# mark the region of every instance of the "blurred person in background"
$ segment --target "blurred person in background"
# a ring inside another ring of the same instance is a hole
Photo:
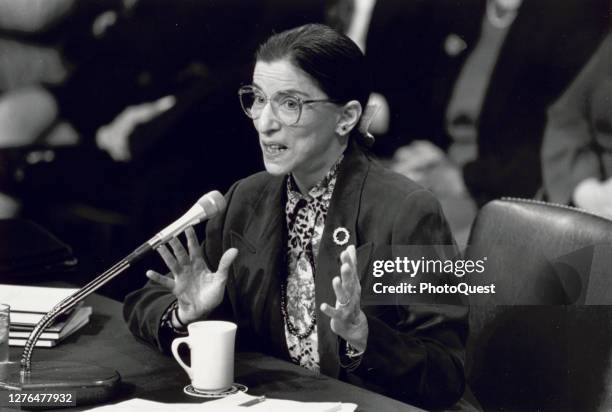
[[[62,83],[67,75],[67,69],[56,46],[56,38],[52,32],[72,10],[75,0],[5,0],[0,3],[0,218],[12,217],[19,212],[19,201],[11,193],[14,187],[15,149],[21,148],[41,142],[53,129],[58,109],[54,98],[43,86]]]
[[[612,219],[612,33],[609,34],[585,67],[561,97],[550,109],[542,150],[542,161],[545,193],[549,201],[564,204],[571,204]]]
[[[367,54],[375,75],[374,89],[386,98],[390,113],[388,130],[376,152],[383,156],[394,156],[395,169],[412,177],[439,193],[462,193],[467,189],[478,205],[501,196],[534,197],[542,185],[539,155],[547,108],[567,86],[590,56],[606,31],[610,13],[609,0],[530,1],[512,0],[468,0],[456,1],[434,0],[407,2],[392,0],[378,0],[373,8],[366,45]]]
[[[121,0],[98,0],[86,2],[77,2],[70,0],[52,0],[48,1],[30,0],[5,0],[0,5],[0,87],[4,92],[0,98],[0,128],[2,137],[0,144],[2,193],[5,199],[11,196],[14,208],[2,208],[4,217],[19,215],[37,220],[47,204],[65,196],[72,191],[78,192],[79,176],[88,174],[87,168],[74,167],[56,159],[56,149],[60,151],[69,146],[93,147],[62,113],[62,108],[55,91],[64,86],[74,73],[78,63],[67,51],[71,43],[101,35],[103,31],[99,23],[107,13],[119,13],[135,3]],[[65,173],[55,173],[65,167]],[[51,175],[47,179],[39,179],[47,174]]]

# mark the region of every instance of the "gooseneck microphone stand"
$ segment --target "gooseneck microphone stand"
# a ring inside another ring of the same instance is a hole
[[[74,293],[63,300],[51,309],[36,325],[25,343],[20,363],[12,362],[0,366],[0,389],[5,389],[17,391],[73,393],[79,405],[104,402],[110,399],[115,393],[121,380],[119,374],[111,369],[94,365],[72,362],[46,361],[38,362],[33,372],[31,360],[36,343],[45,329],[55,321],[57,317],[75,307],[78,303],[123,272],[150,250],[162,243],[161,239],[156,236]]]
[[[148,242],[139,247],[138,249],[114,265],[73,294],[64,299],[50,310],[36,325],[25,343],[21,359],[21,365],[20,374],[23,379],[31,374],[31,358],[35,345],[43,331],[59,316],[77,305],[81,301],[127,269],[132,264],[138,260],[146,253],[161,242],[154,238]]]
[[[12,362],[0,364],[0,388],[16,391],[55,392],[73,392],[79,405],[103,402],[111,398],[119,387],[120,375],[111,369],[94,365],[70,362],[45,361],[37,363],[36,371],[32,372],[31,358],[37,341],[45,329],[59,316],[77,305],[81,301],[120,274],[149,252],[185,230],[187,226],[192,226],[223,211],[226,206],[225,200],[220,192],[212,191],[203,196],[181,217],[134,251],[80,289],[57,304],[39,321],[26,341],[20,363]],[[75,406],[68,404],[61,406]]]

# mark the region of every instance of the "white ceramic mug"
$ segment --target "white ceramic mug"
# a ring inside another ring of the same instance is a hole
[[[235,337],[237,325],[231,322],[219,321],[199,321],[188,325],[189,336],[175,339],[172,343],[171,348],[173,355],[182,368],[186,371],[189,376],[194,389],[206,392],[220,392],[228,389],[232,386],[234,378],[234,359]],[[178,353],[178,348],[183,343],[188,345],[190,349],[191,367],[189,367],[183,362]]]

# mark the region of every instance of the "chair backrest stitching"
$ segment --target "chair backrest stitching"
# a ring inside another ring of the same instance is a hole
[[[600,218],[612,223],[612,219],[606,217],[595,213],[590,212],[584,209],[579,208],[561,204],[542,201],[533,199],[529,199],[510,197],[502,197],[501,200],[519,203],[536,204],[546,206],[550,206],[563,209],[570,210],[587,215]]]

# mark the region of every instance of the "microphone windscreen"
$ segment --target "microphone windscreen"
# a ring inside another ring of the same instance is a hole
[[[226,207],[226,202],[224,196],[218,191],[211,191],[202,196],[197,202],[203,209],[207,217],[211,217],[219,213],[224,211]]]

